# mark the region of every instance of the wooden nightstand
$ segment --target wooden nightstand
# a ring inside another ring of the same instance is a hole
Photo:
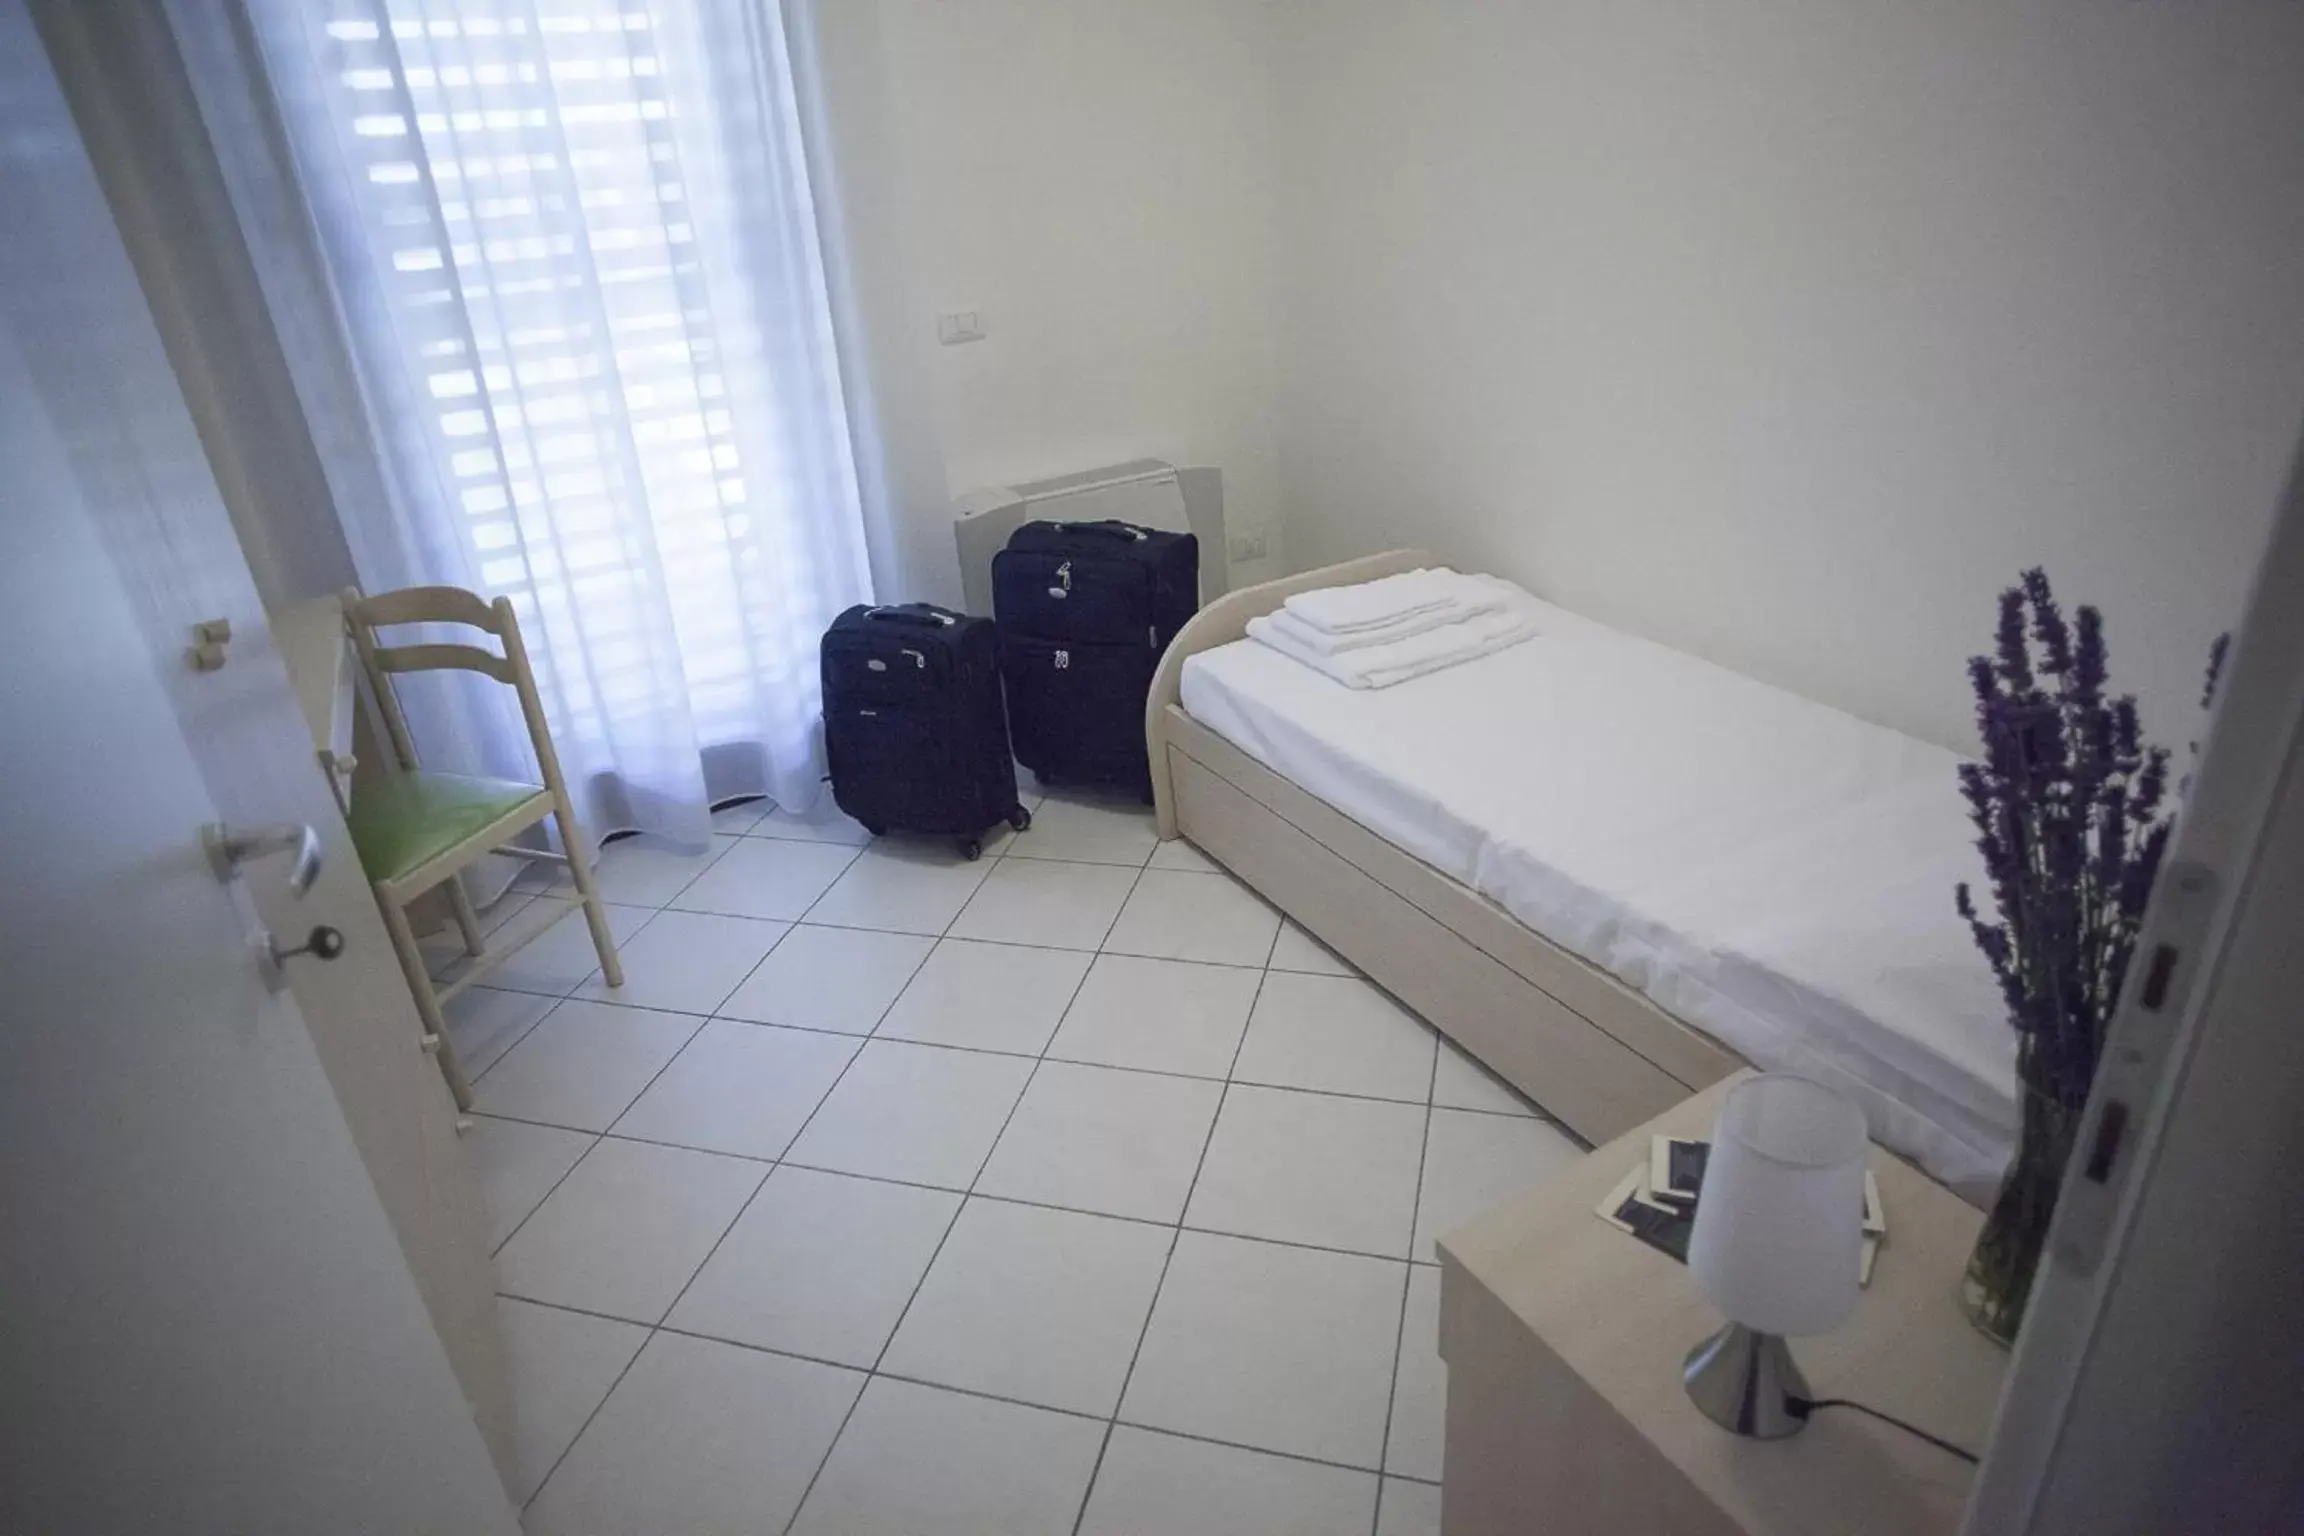
[[[1970,1466],[1903,1432],[1846,1409],[1822,1410],[1800,1435],[1772,1443],[1736,1437],[1706,1419],[1684,1395],[1682,1358],[1721,1323],[1680,1263],[1598,1220],[1592,1210],[1648,1151],[1653,1133],[1709,1138],[1720,1098],[1738,1074],[1602,1148],[1557,1178],[1442,1238],[1441,1353],[1449,1365],[1444,1512],[1447,1536],[1582,1536],[1586,1532],[1639,1536],[1895,1536],[1956,1531],[1972,1477]],[[1831,1334],[1791,1343],[1816,1395],[1853,1398],[1979,1451],[1989,1432],[2006,1356],[1965,1322],[1955,1292],[1982,1214],[1877,1146],[1871,1154],[1890,1234],[1853,1318]]]

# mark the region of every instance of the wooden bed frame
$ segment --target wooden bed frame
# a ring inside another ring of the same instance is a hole
[[[1371,579],[1438,563],[1424,551],[1402,549],[1227,593],[1199,613],[1167,648],[1148,699],[1146,724],[1160,837],[1184,836],[1585,1140],[1607,1142],[1745,1065],[1735,1054],[1605,973],[1528,929],[1497,904],[1399,848],[1228,743],[1186,713],[1178,700],[1182,667],[1191,655],[1244,637],[1248,620],[1277,609],[1293,593]]]

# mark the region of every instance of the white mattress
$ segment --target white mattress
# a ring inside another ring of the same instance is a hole
[[[1957,787],[1955,754],[1532,599],[1543,633],[1506,651],[1382,691],[1352,691],[1251,640],[1189,657],[1180,684],[1184,709],[1234,745],[1403,849],[1494,900],[1533,930],[1606,969],[1758,1066],[1804,1073],[1839,1087],[1865,1106],[1876,1136],[1957,1188],[1987,1192],[2007,1162],[2016,1131],[2015,1044],[1992,977],[1953,908],[1953,885],[1983,878]]]

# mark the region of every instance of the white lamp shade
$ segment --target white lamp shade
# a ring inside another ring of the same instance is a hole
[[[1762,1333],[1796,1336],[1827,1332],[1846,1318],[1857,1301],[1867,1129],[1862,1110],[1828,1089],[1798,1077],[1770,1074],[1749,1079],[1731,1090],[1722,1104],[1702,1182],[1689,1252],[1689,1268],[1702,1291],[1730,1319]]]

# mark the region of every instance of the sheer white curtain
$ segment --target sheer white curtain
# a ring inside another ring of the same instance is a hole
[[[210,121],[325,458],[358,576],[369,589],[442,581],[512,598],[535,663],[559,753],[598,830],[637,826],[701,843],[708,801],[757,792],[803,807],[821,790],[816,642],[837,611],[870,595],[862,510],[784,28],[776,0],[240,0],[240,7],[171,6]],[[410,698],[420,748],[434,765],[517,775],[529,770],[516,712],[488,690],[457,685]]]

